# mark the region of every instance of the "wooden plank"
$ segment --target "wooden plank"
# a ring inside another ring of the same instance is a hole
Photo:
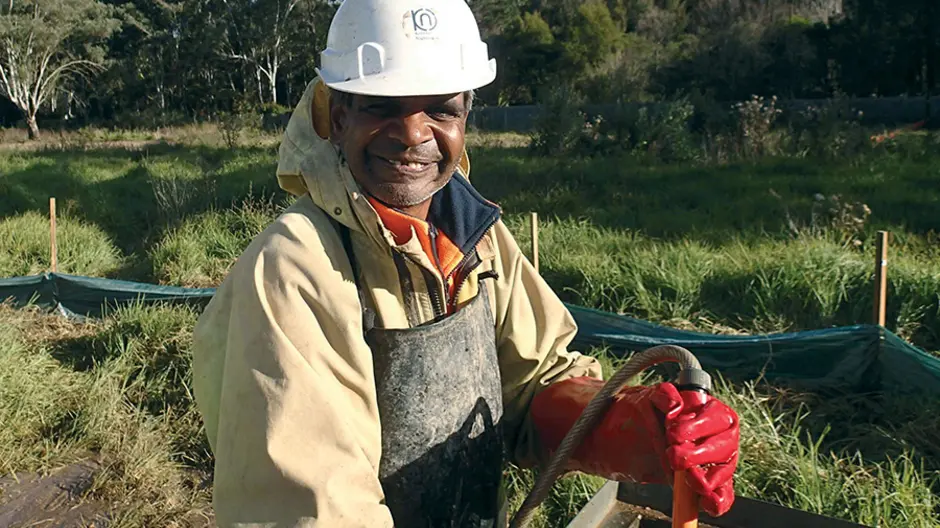
[[[876,241],[875,276],[875,291],[873,311],[873,323],[884,327],[886,320],[887,273],[888,231],[878,231]]]
[[[539,253],[538,230],[538,216],[536,212],[532,212],[530,215],[531,247],[532,263],[536,271],[539,272]]]
[[[871,528],[860,524],[815,514],[740,496],[735,498],[735,503],[731,510],[721,517],[715,518],[702,513],[700,517],[700,523],[723,528]],[[641,485],[622,481],[618,488],[618,500],[629,504],[650,508],[669,515],[672,508],[672,492],[668,486],[658,485]]]

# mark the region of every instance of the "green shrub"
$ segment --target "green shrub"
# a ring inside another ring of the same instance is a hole
[[[585,118],[581,108],[583,97],[578,91],[569,86],[560,85],[550,87],[542,101],[543,106],[536,122],[531,144],[530,151],[533,155],[542,156],[554,156],[577,153],[581,150],[585,129]]]
[[[219,128],[224,144],[230,149],[237,148],[241,143],[242,135],[256,127],[258,119],[253,114],[228,112],[223,112],[219,114]]]
[[[623,111],[615,112],[615,117],[607,127],[614,131],[614,136],[622,149],[648,160],[656,160],[667,163],[696,160],[699,156],[699,149],[696,144],[691,128],[691,120],[694,114],[694,106],[686,99],[658,104],[654,106],[644,106],[632,111]]]
[[[870,136],[861,123],[862,114],[850,106],[846,101],[839,99],[832,99],[817,105],[812,105],[793,114],[790,118],[789,137],[791,154],[820,159],[837,159],[845,157],[857,157],[872,151]]]
[[[744,157],[752,159],[758,157],[778,154],[779,146],[777,136],[772,133],[773,126],[781,112],[776,106],[777,100],[776,95],[768,99],[754,95],[750,100],[738,103],[734,106],[738,122],[737,133],[739,145],[739,151]]]
[[[69,274],[91,276],[109,276],[123,264],[120,254],[108,235],[95,225],[68,217],[60,217],[56,220],[58,272]],[[51,270],[50,226],[48,218],[36,212],[30,211],[25,213],[0,220],[0,276],[8,277],[39,274]]]
[[[690,127],[694,111],[693,105],[686,100],[648,105],[621,103],[616,104],[613,111],[589,117],[581,109],[584,98],[575,89],[557,85],[549,90],[538,119],[529,152],[537,156],[600,156],[626,152],[648,161],[674,162],[695,160],[699,157],[700,151]]]
[[[290,107],[275,103],[265,103],[259,106],[259,111],[263,114],[280,115],[293,111]]]

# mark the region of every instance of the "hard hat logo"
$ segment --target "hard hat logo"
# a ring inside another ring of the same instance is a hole
[[[403,28],[407,37],[419,40],[435,40],[437,37],[435,30],[438,25],[438,20],[436,12],[429,8],[421,8],[407,11],[402,17]]]
[[[437,26],[437,17],[433,10],[426,8],[411,11],[413,23],[416,33],[427,33],[433,31]]]

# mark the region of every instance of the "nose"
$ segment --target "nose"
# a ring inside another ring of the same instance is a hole
[[[433,139],[433,132],[428,122],[428,118],[424,112],[414,112],[396,119],[394,124],[390,128],[390,136],[399,141],[407,147],[414,147],[425,143]]]

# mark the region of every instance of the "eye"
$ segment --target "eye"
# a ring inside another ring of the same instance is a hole
[[[431,118],[439,121],[460,118],[462,114],[462,111],[453,107],[435,107],[427,110],[426,113]]]
[[[360,107],[360,112],[362,112],[380,118],[385,118],[394,117],[399,111],[397,106],[389,104],[378,103],[367,105]]]

